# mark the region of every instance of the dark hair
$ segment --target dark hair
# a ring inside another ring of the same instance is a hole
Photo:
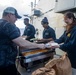
[[[24,20],[29,21],[29,19],[28,18],[24,18]]]
[[[76,19],[73,13],[71,12],[67,12],[63,15],[70,19],[73,18],[73,23],[76,22]]]
[[[71,12],[67,12],[63,15],[66,17],[70,19],[71,19],[72,17],[73,21],[71,25],[68,26],[70,27],[66,26],[66,31],[67,33],[71,31],[74,26],[76,26],[76,19],[73,13]]]
[[[44,24],[49,24],[48,21],[47,17],[44,17],[41,22],[42,26]]]

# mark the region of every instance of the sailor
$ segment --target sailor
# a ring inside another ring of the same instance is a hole
[[[29,23],[29,19],[27,18],[24,19],[24,24],[26,25],[23,35],[24,36],[26,36],[26,40],[31,41],[31,39],[35,38],[35,27],[31,24]]]
[[[47,42],[55,40],[56,38],[55,30],[49,26],[49,23],[47,17],[44,17],[44,19],[42,19],[41,23],[44,29],[43,32],[43,39],[37,40],[40,41],[47,43]]]
[[[17,70],[15,63],[15,62],[17,55],[18,52],[17,47],[18,46],[22,48],[39,48],[44,49],[45,47],[45,45],[44,44],[40,44],[32,43],[26,40],[22,40],[24,39],[20,36],[20,33],[19,28],[16,27],[15,23],[17,20],[18,19],[22,18],[21,17],[18,13],[16,9],[12,7],[6,7],[8,8],[4,9],[2,17],[2,19],[0,19],[0,75],[20,75]]]

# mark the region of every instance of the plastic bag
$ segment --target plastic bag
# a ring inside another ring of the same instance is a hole
[[[44,67],[42,68],[40,68],[33,72],[32,75],[56,75],[55,72],[55,70],[53,68],[49,69],[48,69]]]
[[[72,75],[72,69],[70,61],[66,53],[64,55],[59,58],[55,58],[49,61],[45,66],[45,67],[49,69],[53,68],[56,72],[56,75]]]

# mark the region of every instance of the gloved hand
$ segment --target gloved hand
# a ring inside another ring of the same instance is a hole
[[[47,48],[53,48],[51,49],[55,48],[59,48],[60,47],[58,43],[52,42],[48,42],[50,43],[46,43],[45,46]]]

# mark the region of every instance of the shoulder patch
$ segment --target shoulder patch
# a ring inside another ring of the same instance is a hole
[[[71,35],[69,32],[67,36],[70,37]]]

